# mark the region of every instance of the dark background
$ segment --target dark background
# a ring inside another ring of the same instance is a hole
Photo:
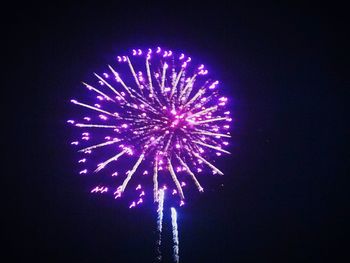
[[[348,158],[345,153],[345,135],[350,136],[345,116],[346,96],[350,94],[340,76],[346,71],[347,53],[345,7],[334,2],[326,4],[247,4],[243,6],[229,2],[220,4],[216,2],[196,4],[176,2],[146,3],[139,5],[134,1],[115,2],[113,4],[98,2],[91,4],[24,4],[17,2],[4,10],[5,46],[2,63],[6,66],[1,98],[5,108],[2,122],[10,134],[3,137],[6,146],[2,177],[3,206],[2,211],[4,243],[1,248],[10,258],[7,262],[153,262],[155,216],[152,208],[146,207],[130,211],[124,202],[115,202],[111,196],[97,198],[89,194],[83,179],[77,175],[72,150],[68,145],[70,132],[65,123],[72,109],[67,102],[74,95],[84,92],[79,83],[96,69],[108,63],[114,55],[133,47],[164,46],[177,50],[182,50],[210,65],[233,99],[232,109],[236,120],[233,130],[232,156],[222,161],[222,167],[226,174],[215,191],[208,191],[179,210],[180,262],[337,262],[336,258],[345,253],[347,194],[344,174]],[[171,262],[171,247],[169,225],[165,225],[164,262]]]

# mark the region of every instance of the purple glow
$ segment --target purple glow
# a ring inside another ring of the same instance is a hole
[[[131,49],[129,54],[117,56],[117,66],[109,65],[109,72],[95,73],[97,79],[91,84],[83,83],[87,92],[92,92],[92,96],[86,97],[86,101],[71,99],[72,103],[92,112],[89,116],[83,115],[75,120],[70,119],[66,122],[83,130],[79,138],[74,138],[70,144],[81,147],[80,154],[92,154],[89,159],[79,158],[80,174],[87,174],[91,167],[98,167],[91,174],[107,172],[110,180],[114,180],[113,191],[109,191],[107,186],[97,186],[90,191],[93,193],[114,192],[115,198],[121,198],[129,183],[141,174],[143,179],[153,181],[153,197],[161,189],[166,190],[168,185],[172,190],[172,195],[180,200],[180,206],[184,205],[184,190],[191,191],[184,186],[191,180],[196,186],[199,192],[203,192],[203,188],[197,178],[203,174],[223,174],[212,162],[213,157],[229,154],[224,148],[229,144],[226,140],[230,137],[229,132],[231,119],[230,112],[224,109],[229,102],[227,97],[219,95],[217,87],[219,83],[205,65],[192,58],[168,49],[157,48],[153,49]],[[129,208],[136,207],[147,200],[142,198],[149,189],[146,183],[142,185],[134,181],[134,200],[129,200]],[[131,163],[129,167],[117,166],[120,158],[128,158]]]
[[[85,169],[81,171],[80,170],[79,174],[86,174],[87,173],[87,169]]]
[[[104,193],[108,191],[108,187],[106,187],[102,186],[102,187],[97,186],[91,190],[91,193]]]

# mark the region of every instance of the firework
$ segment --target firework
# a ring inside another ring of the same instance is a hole
[[[82,130],[81,137],[71,142],[73,146],[80,147],[79,152],[85,156],[77,162],[82,166],[95,161],[95,168],[82,167],[79,173],[83,175],[100,172],[107,167],[111,167],[122,158],[132,158],[135,162],[115,186],[98,185],[94,187],[91,192],[96,193],[107,193],[111,188],[115,198],[121,197],[126,190],[130,181],[138,173],[145,177],[150,177],[149,181],[153,182],[153,200],[158,202],[160,181],[159,174],[167,172],[167,176],[161,176],[164,184],[172,180],[173,194],[179,197],[180,205],[184,204],[185,194],[183,188],[186,184],[183,179],[179,180],[179,173],[182,173],[181,178],[190,178],[201,193],[203,188],[198,179],[198,174],[206,172],[223,175],[222,171],[213,164],[212,156],[226,154],[230,154],[225,148],[229,143],[225,140],[230,137],[229,126],[231,119],[229,111],[225,110],[228,101],[226,97],[220,96],[218,91],[219,81],[211,77],[207,68],[202,64],[197,63],[188,56],[159,48],[146,50],[136,49],[132,50],[128,56],[116,56],[117,66],[108,65],[108,72],[102,73],[94,73],[96,80],[96,84],[81,83],[97,98],[90,96],[88,101],[72,99],[72,103],[86,109],[81,117],[67,122]],[[129,207],[135,207],[143,202],[143,196],[145,192],[140,185],[137,190],[137,199],[132,202]],[[103,151],[100,162],[95,160],[91,161],[87,156],[92,156],[95,151]],[[120,178],[121,170],[114,170],[111,176]],[[139,172],[142,166],[146,167],[144,171]]]
[[[87,175],[107,171],[113,179],[112,185],[98,185],[91,189],[91,193],[113,193],[116,199],[123,195],[134,176],[153,182],[153,200],[158,204],[157,219],[156,262],[162,261],[161,244],[164,202],[166,185],[172,182],[171,195],[179,197],[179,206],[184,205],[185,196],[184,189],[187,178],[193,181],[199,192],[205,191],[197,177],[200,173],[208,173],[223,175],[222,171],[214,165],[212,157],[231,153],[224,148],[229,144],[226,138],[230,138],[229,124],[232,120],[229,111],[225,110],[228,99],[218,93],[219,81],[211,77],[207,68],[184,54],[158,48],[151,50],[134,49],[128,56],[116,56],[117,66],[108,65],[108,72],[94,73],[96,84],[81,83],[91,92],[88,100],[80,101],[72,99],[72,103],[83,108],[80,117],[66,121],[82,130],[80,137],[70,143],[75,147],[80,147],[79,151],[83,156],[78,161],[80,175]],[[179,262],[179,243],[176,208],[170,207],[173,239],[173,262]],[[129,204],[129,208],[133,208],[143,203],[147,190],[136,180],[137,197]],[[124,171],[126,175],[120,179],[126,165],[112,165],[118,161],[122,162],[125,157],[132,159],[133,165],[128,161],[129,170]]]
[[[163,219],[163,215],[164,197],[164,190],[162,189],[160,189],[158,193],[158,200],[157,219],[157,233],[156,250],[156,255],[157,253],[156,260],[160,263],[162,258],[161,251],[160,247],[161,245],[162,225]]]
[[[175,263],[178,263],[179,261],[179,244],[178,233],[177,218],[177,214],[176,209],[172,207],[171,210],[172,229],[173,237],[173,259]]]

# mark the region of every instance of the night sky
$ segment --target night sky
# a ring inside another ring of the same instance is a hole
[[[8,147],[2,170],[2,190],[4,194],[2,212],[4,244],[1,249],[12,258],[3,262],[152,262],[154,257],[155,227],[155,212],[151,204],[131,211],[124,200],[115,201],[112,195],[96,196],[89,194],[90,186],[83,177],[77,175],[76,155],[70,145],[72,130],[65,124],[72,112],[80,109],[69,104],[71,97],[84,97],[86,91],[80,84],[81,80],[90,79],[92,72],[103,68],[119,54],[134,47],[162,46],[185,52],[209,65],[232,100],[231,109],[235,117],[231,150],[232,155],[219,161],[225,176],[216,180],[208,180],[209,189],[202,194],[195,194],[179,212],[180,262],[336,262],[335,258],[344,252],[347,199],[345,192],[346,185],[341,176],[349,159],[345,152],[345,135],[350,136],[345,116],[345,100],[349,93],[339,76],[347,70],[338,64],[345,61],[345,20],[341,6],[314,5],[236,5],[229,2],[222,4],[213,3],[199,5],[178,2],[138,5],[132,1],[110,4],[99,2],[92,4],[50,4],[24,5],[16,3],[7,11],[4,56],[10,60],[6,67],[1,94],[8,136],[2,137]],[[171,236],[169,215],[165,215],[164,262],[171,262]]]

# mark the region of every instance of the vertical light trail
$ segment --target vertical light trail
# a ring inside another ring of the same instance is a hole
[[[161,82],[160,90],[161,88],[161,93],[164,93],[165,84],[166,74],[166,69],[168,68],[168,64],[166,63],[164,63],[163,68]]]
[[[158,192],[158,164],[157,157],[154,162],[154,166],[153,181],[153,190],[154,198],[154,202],[158,202],[159,195]]]
[[[164,197],[164,190],[162,189],[161,188],[158,192],[158,200],[157,219],[157,232],[156,251],[156,258],[157,262],[161,262],[162,258],[161,249],[160,251],[161,243],[162,227],[163,215]]]
[[[178,263],[179,261],[179,244],[178,231],[177,218],[177,214],[176,209],[172,207],[171,210],[172,229],[173,239],[173,259],[174,263]]]
[[[183,69],[181,69],[179,73],[178,73],[174,83],[172,87],[172,88],[170,96],[170,100],[172,98],[175,93],[178,83],[182,75],[183,71]]]
[[[153,98],[154,95],[153,86],[152,81],[150,67],[149,63],[149,59],[146,59],[146,68],[147,74],[149,85],[150,93]]]
[[[131,72],[138,87],[141,93],[142,93],[142,89],[139,81],[137,77],[136,73],[132,64],[129,58],[130,57],[127,57],[127,61]]]

